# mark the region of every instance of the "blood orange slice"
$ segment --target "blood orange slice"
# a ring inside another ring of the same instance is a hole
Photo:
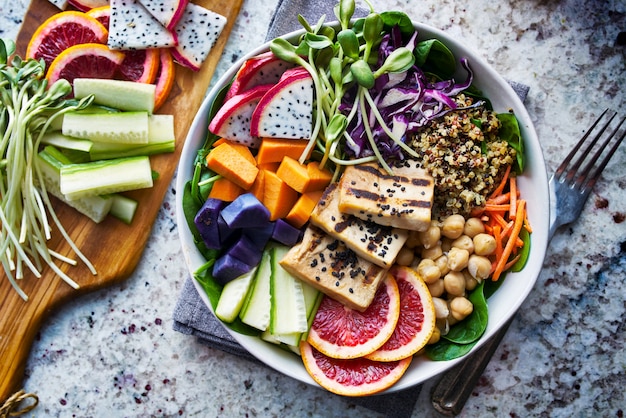
[[[174,61],[169,49],[160,49],[160,64],[156,78],[155,106],[155,110],[161,107],[168,98],[174,84],[175,70]]]
[[[113,78],[114,74],[125,58],[124,52],[110,50],[106,45],[100,44],[87,43],[73,46],[66,49],[52,62],[46,75],[49,84],[53,84],[57,80],[62,78],[67,80],[71,83],[77,78]]]
[[[104,6],[93,8],[86,12],[87,15],[94,18],[100,22],[104,27],[108,29],[110,20],[110,6],[108,5]]]
[[[318,384],[329,391],[339,395],[348,396],[366,396],[381,392],[394,384],[402,377],[412,361],[412,357],[392,362],[378,362],[364,358],[360,358],[344,360],[331,358],[322,354],[304,340],[300,345],[300,352],[306,370]]]
[[[427,344],[435,328],[435,310],[429,290],[421,278],[410,268],[396,266],[389,271],[394,277],[399,288],[401,309],[398,322],[392,335],[381,348],[366,356],[369,359],[379,361],[396,361],[414,355]]]
[[[363,312],[349,308],[329,297],[324,297],[319,307],[308,335],[308,342],[319,351],[327,356],[338,359],[352,359],[369,354],[381,347],[392,334],[398,321],[400,309],[400,300],[398,287],[392,275],[388,275],[381,285],[369,307]]]
[[[75,11],[66,11],[54,15],[39,26],[33,35],[27,47],[26,58],[43,59],[48,67],[61,52],[74,45],[89,43],[97,43],[102,44],[107,43],[108,31],[99,21],[92,17],[88,16],[84,13]]]
[[[155,81],[159,67],[159,51],[155,49],[147,49],[141,50],[123,51],[125,57],[117,72],[117,78],[124,80],[145,83],[152,83]]]

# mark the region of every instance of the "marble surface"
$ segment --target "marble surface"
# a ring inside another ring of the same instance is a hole
[[[179,246],[174,209],[174,181],[165,199],[141,261],[133,275],[123,284],[80,298],[57,312],[51,313],[37,337],[26,366],[25,389],[38,395],[41,404],[31,413],[36,417],[163,416],[237,417],[242,416],[348,416],[374,417],[380,415],[318,389],[301,384],[268,368],[201,345],[194,338],[172,331],[172,314],[178,294],[187,275]],[[611,161],[577,224],[559,231],[552,242],[541,275],[463,411],[461,416],[623,416],[626,409],[625,299],[626,207],[625,197],[626,144]],[[413,19],[427,23],[459,37],[478,51],[505,77],[531,86],[526,103],[543,147],[548,168],[551,173],[589,123],[607,107],[626,110],[626,47],[616,39],[626,28],[626,3],[622,1],[540,0],[464,1],[442,0],[372,0],[376,10],[393,9],[406,11]],[[216,77],[241,55],[263,41],[276,0],[255,1],[246,0],[222,58]],[[28,3],[24,0],[0,0],[0,37],[15,37]],[[425,384],[412,417],[438,417],[430,403],[430,390],[436,379]]]

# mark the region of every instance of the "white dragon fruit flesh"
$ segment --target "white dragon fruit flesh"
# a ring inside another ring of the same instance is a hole
[[[251,135],[250,128],[251,116],[258,103],[264,95],[273,85],[267,84],[256,86],[240,94],[236,95],[225,101],[211,121],[209,125],[209,130],[216,135],[234,142],[242,144],[255,149],[260,145],[260,138]]]
[[[173,47],[178,44],[176,34],[166,28],[151,15],[149,11],[142,6],[137,0],[110,0],[110,16],[108,45],[110,49],[127,50],[131,50],[153,48],[162,48]]]
[[[172,51],[172,55],[179,64],[187,67],[198,72],[202,64],[206,59],[211,49],[217,41],[226,23],[226,18],[201,6],[192,3],[188,3],[183,16],[179,21],[174,30],[178,40],[178,44]]]
[[[175,26],[183,15],[189,0],[138,0],[163,26],[164,26],[170,30],[174,30]]]
[[[69,5],[68,0],[49,0],[49,2],[61,10],[66,10],[68,6]]]
[[[248,58],[237,72],[231,85],[225,97],[226,100],[251,88],[261,84],[276,84],[287,69],[292,68],[297,64],[289,63],[278,58],[270,51]]]
[[[293,139],[307,139],[311,136],[312,124],[312,116],[314,84],[312,79],[307,70],[301,67],[296,67],[286,71],[280,81],[269,90],[261,99],[252,115],[250,127],[251,136]]]

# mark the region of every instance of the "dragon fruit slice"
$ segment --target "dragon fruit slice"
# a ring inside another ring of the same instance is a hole
[[[177,36],[162,25],[136,0],[110,0],[110,18],[108,44],[110,49],[129,50],[153,48],[162,48],[173,47],[177,45]]]
[[[311,133],[312,123],[313,92],[314,88],[313,81],[308,71],[301,67],[296,67],[285,72],[279,82],[270,89],[261,99],[252,115],[250,127],[250,135],[257,137],[265,137],[295,139],[308,139]]]
[[[68,3],[73,6],[77,9],[84,12],[88,11],[92,9],[109,5],[109,0],[68,0]]]
[[[66,10],[68,6],[69,5],[68,0],[49,0],[49,2],[61,10]]]
[[[276,84],[286,70],[293,68],[296,64],[286,62],[278,58],[270,51],[268,51],[246,60],[235,76],[230,88],[225,97],[226,100],[251,88],[261,84]]]
[[[179,43],[172,51],[172,55],[178,63],[198,72],[202,64],[206,59],[211,49],[216,42],[223,29],[226,24],[226,18],[201,6],[192,3],[188,3],[183,16],[175,27],[174,32],[177,35]]]
[[[147,0],[138,0],[163,26],[170,30],[173,30],[180,19],[183,15],[189,0],[167,0],[163,1]]]
[[[216,114],[209,125],[209,130],[213,133],[221,137],[247,146],[251,148],[257,148],[260,144],[260,138],[250,135],[250,123],[252,114],[258,103],[265,94],[274,85],[259,85],[238,95],[236,95],[227,100]]]

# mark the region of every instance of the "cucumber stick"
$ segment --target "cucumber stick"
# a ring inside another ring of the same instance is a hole
[[[293,347],[298,347],[301,340],[306,338],[308,332],[323,296],[321,292],[315,288],[304,282],[301,282],[306,310],[307,320],[307,332],[301,332],[282,334],[275,335],[274,338],[278,341]]]
[[[67,199],[72,200],[88,196],[108,194],[118,192],[152,187],[153,183],[149,157],[144,156],[107,160],[103,160],[80,164],[73,164],[62,167],[60,171],[60,189]]]
[[[50,145],[61,148],[74,150],[84,152],[90,152],[93,145],[93,141],[86,139],[81,139],[72,137],[65,135],[58,131],[54,131],[45,133],[41,139],[41,143],[45,145]]]
[[[60,189],[60,171],[64,164],[52,154],[49,152],[50,148],[46,148],[37,155],[37,162],[47,191],[54,196],[88,217],[96,223],[103,221],[111,209],[113,202],[113,198],[107,195],[103,196],[89,196],[73,200],[66,199]],[[62,159],[63,155],[56,155]]]
[[[275,335],[306,332],[308,328],[307,319],[307,315],[303,290],[302,283],[280,266],[279,262],[287,252],[289,248],[285,246],[275,246],[270,249],[272,268],[270,282],[271,304],[271,311],[270,332]]]
[[[216,307],[215,312],[216,316],[223,321],[229,323],[234,321],[237,317],[243,305],[254,278],[257,268],[255,268],[250,271],[229,282],[224,286]]]
[[[64,115],[62,127],[62,133],[68,136],[100,142],[122,144],[148,144],[148,139],[149,125],[147,112],[138,111],[134,112],[125,112],[94,114],[88,114],[77,112],[69,112]]]
[[[156,88],[155,84],[141,83],[126,81],[105,79],[83,78],[75,78],[73,84],[75,98],[80,99],[94,94],[94,103],[127,111],[145,111],[149,113],[153,113],[155,100]]]
[[[265,250],[255,273],[253,282],[239,314],[240,319],[245,323],[253,327],[262,331],[268,329],[270,322],[271,303],[270,282],[270,277],[272,272],[271,253]]]
[[[131,224],[137,209],[138,205],[137,201],[126,196],[119,194],[111,194],[112,205],[109,212],[111,215],[127,224]]]

